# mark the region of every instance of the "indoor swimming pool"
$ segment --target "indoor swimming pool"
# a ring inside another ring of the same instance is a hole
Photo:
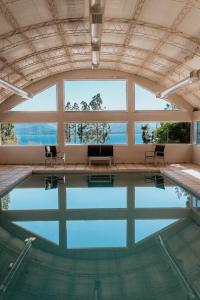
[[[160,173],[125,173],[123,174],[41,174],[30,176],[13,189],[1,197],[0,238],[0,260],[2,267],[0,273],[0,279],[5,287],[5,291],[0,284],[0,299],[35,299],[39,297],[43,299],[97,300],[140,299],[200,299],[200,269],[199,265],[200,253],[200,232],[197,215],[200,202],[197,197]],[[4,281],[9,271],[8,267],[24,250],[25,254],[11,281]],[[34,242],[22,241],[31,237],[35,238]],[[44,284],[49,288],[45,292],[43,289]],[[23,247],[32,248],[27,250]]]

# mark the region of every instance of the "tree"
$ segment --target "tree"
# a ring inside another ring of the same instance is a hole
[[[10,195],[8,194],[7,194],[1,198],[1,206],[2,210],[8,210],[9,208],[10,199]]]
[[[88,123],[84,122],[86,123],[72,123],[68,124],[65,128],[66,138],[67,142],[72,142],[76,144],[77,142],[77,137],[78,139],[80,144],[104,144],[109,138],[109,133],[111,132],[110,125],[104,122],[98,123]],[[80,108],[76,101],[72,104],[68,101],[65,107],[65,110],[70,111],[101,111],[106,109],[106,107],[102,107],[103,103],[103,101],[100,95],[100,93],[97,93],[97,94],[93,96],[91,101],[89,103],[86,101],[82,101],[80,104]]]
[[[165,108],[163,109],[166,110],[177,110],[177,106],[175,104],[171,103],[167,103]]]
[[[176,122],[178,123],[172,122],[168,122],[164,123],[161,123],[159,127],[155,129],[154,134],[156,143],[190,143],[190,124],[185,122]]]
[[[5,124],[1,124],[1,140],[2,144],[16,144],[17,142],[17,137],[14,131],[14,124],[10,123],[3,123]]]
[[[142,139],[144,144],[153,143],[161,144],[170,143],[190,143],[190,124],[185,122],[161,122],[159,126],[152,131],[150,134],[149,130],[150,131],[148,124],[141,126],[142,132]]]
[[[142,139],[144,144],[148,144],[148,143],[152,142],[152,137],[149,133],[149,128],[148,124],[143,125],[141,126],[142,132]]]

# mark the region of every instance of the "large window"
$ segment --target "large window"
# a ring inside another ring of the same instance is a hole
[[[162,99],[156,98],[156,96],[155,94],[136,84],[135,85],[135,110],[167,110],[165,111],[172,110],[177,110],[178,108],[173,104],[166,101]]]
[[[193,143],[196,144],[200,144],[200,121],[196,121],[198,122],[194,122],[193,125]]]
[[[57,124],[55,123],[1,123],[1,145],[34,145],[57,144]]]
[[[25,101],[24,102],[19,104],[12,109],[12,111],[56,111],[57,103],[56,89],[56,85],[54,85],[33,96],[33,98]]]
[[[122,110],[126,110],[126,80],[76,80],[74,81],[65,81],[64,85],[65,93],[65,111],[89,111]]]
[[[169,143],[173,144],[182,143],[190,143],[190,123],[186,122],[181,122],[175,123],[177,122],[136,122],[135,125],[135,144],[141,144],[158,143],[162,144]]]
[[[127,135],[126,130],[127,124],[125,123],[118,123],[97,122],[93,123],[69,123],[65,124],[65,143],[68,144],[126,144],[127,142]]]

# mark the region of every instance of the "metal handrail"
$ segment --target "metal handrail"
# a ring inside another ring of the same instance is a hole
[[[14,263],[10,264],[11,268],[8,273],[5,277],[3,281],[0,286],[0,294],[1,300],[3,296],[11,282],[19,268],[23,262],[29,251],[32,246],[32,242],[37,238],[34,237],[30,237],[25,240],[25,244],[20,254]]]
[[[188,291],[189,300],[190,299],[196,299],[200,300],[200,295],[198,291],[192,287],[192,286],[181,269],[178,265],[172,254],[169,252],[168,248],[165,244],[161,235],[158,235],[158,238],[160,242],[162,248],[166,255],[170,261],[174,269],[178,275],[179,277],[182,281]]]

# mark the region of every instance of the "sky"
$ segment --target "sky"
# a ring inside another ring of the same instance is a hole
[[[31,99],[30,100],[26,100],[18,105],[12,109],[10,110],[15,111],[56,111],[56,85],[54,85],[37,94]]]
[[[91,101],[93,96],[100,92],[101,97],[103,101],[103,105],[109,110],[126,110],[126,80],[73,80],[71,81],[65,81],[64,87],[65,99],[66,104],[69,100],[72,104],[75,102],[79,103],[82,101]],[[18,105],[11,110],[14,111],[56,111],[56,84],[47,89],[35,95],[31,100],[27,100]],[[163,110],[168,102],[164,100],[156,98],[155,94],[154,94],[140,86],[136,84],[135,87],[135,110]]]
[[[78,81],[65,81],[65,102],[69,101],[72,103],[76,102],[79,103],[82,101],[87,101],[87,102],[91,101],[93,97],[99,92],[103,101],[103,102],[107,109],[112,110],[126,110],[126,80],[112,80],[114,81],[108,80],[80,80]]]
[[[156,95],[153,93],[136,84],[135,87],[135,109],[138,110],[163,110],[168,102],[162,99],[156,98]]]

